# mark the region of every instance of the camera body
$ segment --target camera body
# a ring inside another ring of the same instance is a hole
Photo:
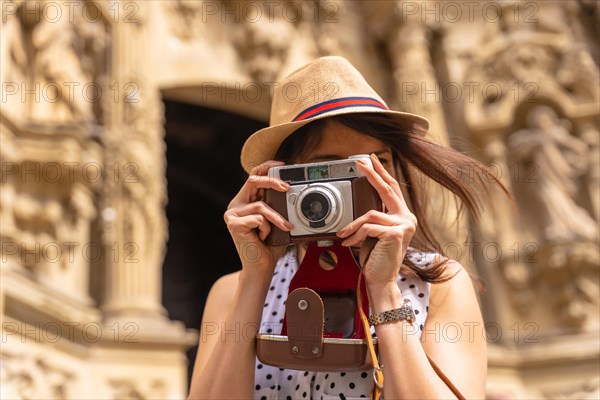
[[[265,241],[269,245],[275,246],[298,242],[305,242],[337,239],[336,233],[342,228],[371,209],[382,210],[381,201],[377,193],[357,167],[356,162],[360,159],[372,164],[368,155],[356,155],[343,160],[272,167],[269,171],[269,177],[278,178],[290,184],[290,189],[284,193],[269,189],[265,191],[265,202],[290,222],[294,226],[290,232],[285,232],[274,226]]]

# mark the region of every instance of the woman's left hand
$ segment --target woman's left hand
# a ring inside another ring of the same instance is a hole
[[[364,175],[378,193],[388,213],[372,210],[352,222],[338,232],[338,237],[343,238],[342,246],[351,246],[363,243],[367,237],[378,238],[377,242],[364,266],[364,276],[368,288],[384,287],[391,284],[396,285],[397,277],[408,247],[416,230],[417,224],[416,217],[410,211],[401,192],[399,183],[394,178],[384,167],[375,155],[371,154],[372,167],[358,159],[357,164]]]

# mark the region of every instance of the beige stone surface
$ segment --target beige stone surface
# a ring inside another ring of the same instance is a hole
[[[319,55],[343,55],[356,65],[392,107],[425,115],[432,121],[432,139],[453,145],[485,163],[515,195],[513,207],[498,192],[478,223],[450,211],[441,215],[443,193],[432,191],[431,214],[444,249],[489,283],[481,298],[489,341],[488,398],[598,399],[599,335],[599,130],[598,3],[591,1],[437,2],[384,1],[252,2],[184,0],[154,1],[96,1],[3,0],[0,59],[2,110],[0,118],[0,239],[2,250],[0,269],[1,361],[1,398],[113,399],[184,398],[187,384],[185,350],[197,341],[196,333],[169,319],[160,302],[161,268],[167,240],[164,124],[162,97],[268,121],[270,89],[292,69]],[[318,96],[328,96],[327,88],[316,88]]]

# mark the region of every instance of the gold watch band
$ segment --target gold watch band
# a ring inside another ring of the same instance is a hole
[[[411,323],[415,321],[416,318],[412,306],[410,299],[404,299],[403,305],[399,308],[385,311],[371,315],[367,318],[369,323],[374,326],[385,323],[400,320],[405,320]]]

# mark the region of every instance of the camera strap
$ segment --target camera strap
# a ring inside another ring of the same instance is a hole
[[[374,347],[372,337],[370,333],[370,325],[364,312],[362,309],[362,302],[360,290],[357,290],[357,300],[360,317],[366,333],[365,336],[367,342],[369,353],[371,357],[374,370],[373,371],[373,382],[371,390],[371,400],[379,400],[382,392],[384,380],[384,376],[382,368],[379,364],[378,357]],[[363,273],[361,268],[358,281],[357,288],[359,288],[362,280]]]
[[[377,238],[368,237],[363,244],[359,257],[360,270],[357,287],[357,302],[360,315],[364,328],[369,351],[372,361],[374,369],[373,374],[373,382],[371,392],[371,400],[379,400],[381,396],[384,382],[383,366],[379,364],[378,357],[374,347],[372,338],[370,334],[370,325],[364,312],[362,306],[362,301],[360,288],[363,277],[363,269],[371,252],[377,243]],[[436,373],[457,398],[459,400],[466,400],[462,394],[429,356],[425,354],[429,362]]]
[[[357,286],[357,303],[360,316],[364,329],[368,347],[369,353],[371,357],[374,370],[373,371],[373,382],[370,396],[371,400],[379,400],[383,391],[384,377],[383,370],[379,363],[377,354],[374,347],[372,337],[370,333],[370,325],[362,308],[362,299],[360,288],[363,277],[363,270],[370,254],[377,242],[376,238],[367,237],[361,248],[359,259],[359,267],[360,271]]]

